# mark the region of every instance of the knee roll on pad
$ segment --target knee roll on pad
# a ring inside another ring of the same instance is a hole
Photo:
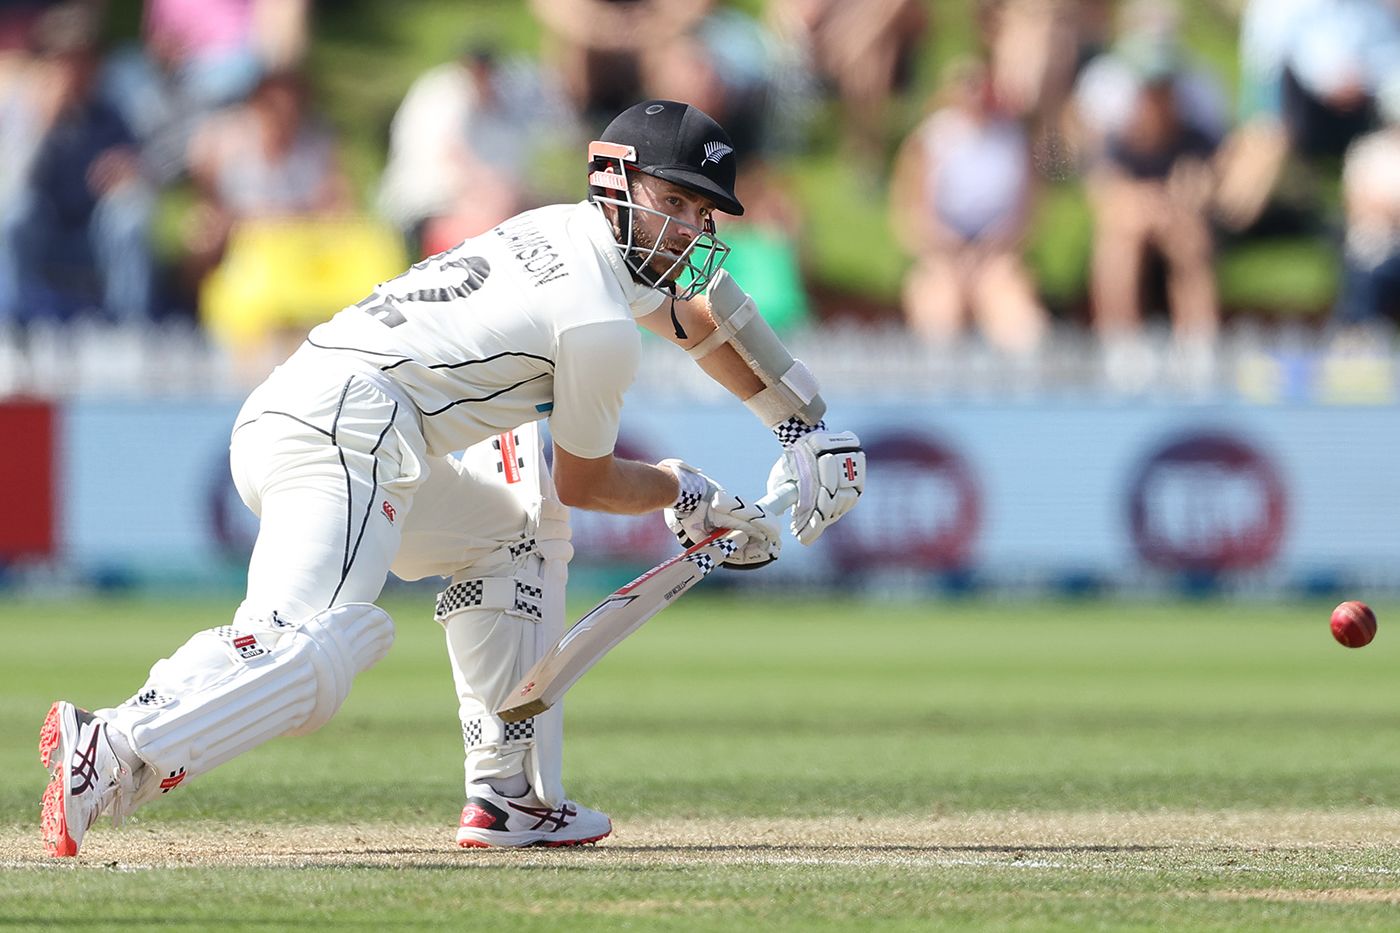
[[[209,770],[279,735],[310,733],[326,723],[347,698],[354,675],[371,667],[386,654],[393,642],[395,628],[389,616],[371,603],[349,603],[326,610],[300,622],[289,622],[276,614],[255,623],[240,617],[235,624],[197,633],[169,658],[156,662],[142,691],[107,716],[129,738],[136,753],[160,775],[182,773],[188,778]]]
[[[316,675],[316,703],[306,721],[284,733],[294,735],[310,733],[325,724],[347,699],[354,676],[383,659],[392,645],[394,637],[393,623],[388,615],[372,604],[347,604],[318,614],[305,621],[293,635],[300,638],[299,648],[309,656]]]

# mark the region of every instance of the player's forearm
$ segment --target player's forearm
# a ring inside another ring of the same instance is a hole
[[[748,402],[765,389],[767,383],[723,332],[717,333],[717,322],[710,306],[713,296],[708,293],[701,297],[672,303],[667,307],[639,320],[643,326],[686,350],[705,373],[741,401]],[[731,304],[749,297],[740,289],[734,287],[726,290],[723,300]],[[778,345],[782,344],[774,335],[772,340]]]
[[[725,345],[696,362],[700,368],[711,378],[742,401],[748,401],[765,387],[763,382],[736,351],[732,347]]]
[[[560,452],[556,446],[556,486],[561,501],[567,506],[617,514],[642,514],[657,511],[671,505],[679,495],[679,485],[676,476],[670,470],[650,464],[608,457],[599,461],[580,461]]]
[[[593,508],[618,514],[642,514],[657,511],[671,505],[678,498],[679,484],[673,472],[664,468],[641,462],[625,460],[615,460],[615,481],[599,489]]]

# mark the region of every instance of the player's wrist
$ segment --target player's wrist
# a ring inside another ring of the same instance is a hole
[[[709,497],[711,483],[703,474],[678,459],[672,458],[658,462],[657,466],[670,472],[676,478],[678,489],[677,495],[670,507],[678,516],[689,516]]]
[[[811,433],[826,430],[825,420],[819,420],[814,425],[803,420],[797,415],[793,415],[771,428],[772,431],[784,449],[789,449],[801,438]]]

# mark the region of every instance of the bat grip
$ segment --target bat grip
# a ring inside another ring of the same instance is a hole
[[[774,491],[757,500],[756,504],[762,508],[767,516],[777,515],[786,511],[795,503],[798,493],[797,483],[788,480]],[[692,548],[707,545],[724,537],[735,538],[747,535],[744,531],[718,528]]]
[[[757,504],[769,515],[780,514],[787,511],[797,501],[798,489],[796,482],[787,481],[778,488],[758,500]]]

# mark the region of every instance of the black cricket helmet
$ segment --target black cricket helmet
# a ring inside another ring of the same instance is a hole
[[[612,204],[618,208],[618,248],[635,278],[682,300],[702,292],[727,256],[730,248],[717,237],[712,219],[702,228],[696,228],[660,212],[634,203],[631,194],[632,174],[639,173],[659,178],[707,198],[726,214],[742,215],[745,210],[735,195],[736,159],[730,139],[719,124],[698,108],[672,100],[648,100],[630,107],[617,116],[589,147],[589,199],[596,204]],[[643,245],[637,241],[632,211],[645,211],[663,219],[655,243]],[[680,254],[660,249],[677,226],[693,232],[689,247]],[[658,257],[672,261],[659,272],[654,264]]]

